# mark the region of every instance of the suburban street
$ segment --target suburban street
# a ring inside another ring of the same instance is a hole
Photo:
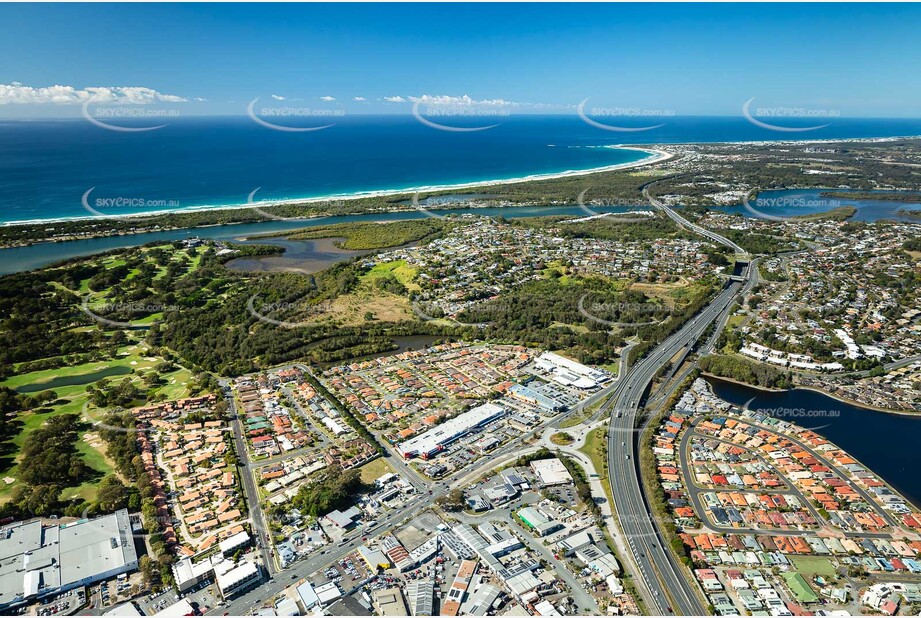
[[[470,470],[457,477],[435,482],[423,478],[390,450],[385,458],[388,463],[416,487],[419,493],[410,501],[378,520],[378,529],[389,529],[433,505],[437,499],[447,494],[452,487],[463,487],[475,481],[491,470],[511,462],[523,454],[535,450],[540,447],[522,447],[522,442],[537,435],[549,426],[554,426],[611,395],[617,387],[618,380],[595,393],[565,413],[550,420],[493,451]],[[278,569],[265,544],[260,548],[265,564],[272,564],[268,577],[260,586],[208,611],[206,615],[246,615],[262,607],[263,602],[276,596],[289,586],[353,552],[362,543],[360,530],[346,535],[343,543],[312,554],[308,558],[296,562],[284,569]],[[249,463],[238,420],[234,425],[235,447],[240,455],[240,470],[252,519],[256,529],[267,530],[262,509],[257,499],[258,493],[252,473],[253,464]],[[306,371],[304,365],[291,365]],[[232,407],[232,413],[236,414],[236,408]]]
[[[842,479],[857,493],[864,502],[872,508],[874,513],[883,519],[887,527],[895,527],[896,523],[891,514],[878,506],[876,501],[866,489],[842,475]],[[816,459],[833,469],[837,468],[826,454],[814,448],[809,444],[794,436],[784,434],[784,438],[790,441]],[[696,428],[701,419],[695,419],[682,437],[680,448],[682,452],[688,452],[690,440],[696,436],[710,440],[723,441],[717,438],[696,432]],[[777,493],[793,493],[818,521],[822,520],[813,506],[802,492],[794,486]],[[698,512],[702,513],[706,512],[699,500],[699,493],[703,490],[689,482],[688,491],[696,506],[700,508]],[[879,534],[863,531],[843,531],[843,536],[885,538],[888,534]],[[682,457],[681,465],[685,478],[692,479],[695,477],[690,472],[688,457]],[[752,425],[771,431],[771,429],[750,421]],[[733,532],[745,531],[744,529],[726,527]],[[801,531],[791,530],[788,534],[802,534]],[[784,534],[786,531],[771,531],[772,534]],[[708,521],[709,526],[715,529],[721,529]]]
[[[221,386],[225,392],[225,397],[229,404],[229,411],[233,419],[232,424],[234,439],[234,447],[236,451],[238,460],[238,469],[252,523],[257,536],[256,543],[260,549],[266,570],[270,575],[277,570],[270,546],[269,536],[269,528],[265,520],[264,513],[260,506],[259,493],[252,472],[247,449],[245,436],[236,403],[229,387],[229,382],[222,381]]]
[[[629,370],[623,357],[618,378],[563,415],[534,429],[494,451],[488,459],[461,477],[433,483],[424,480],[405,462],[391,455],[386,458],[394,469],[409,480],[421,492],[413,500],[381,519],[378,525],[386,529],[430,506],[453,487],[462,487],[499,465],[503,459],[511,460],[535,447],[521,448],[522,442],[548,427],[556,427],[565,419],[608,398],[597,415],[609,414],[608,447],[609,480],[615,504],[609,506],[612,515],[615,511],[623,533],[615,535],[625,560],[632,559],[633,564],[624,566],[635,573],[639,588],[649,607],[663,614],[700,615],[704,610],[700,598],[668,548],[663,544],[661,535],[646,505],[638,465],[637,416],[641,400],[654,375],[680,353],[682,359],[693,349],[712,324],[723,325],[740,291],[747,294],[757,279],[757,264],[745,265],[742,276],[735,276],[710,304]],[[233,615],[248,613],[288,586],[352,552],[361,542],[361,533],[353,532],[345,537],[344,543],[278,571],[265,543],[261,548],[264,560],[270,565],[269,582],[208,613],[219,614],[221,609]],[[234,422],[235,437],[241,461],[244,488],[256,528],[267,530],[239,425]],[[655,201],[644,188],[644,193],[651,202],[685,227],[727,245],[742,254],[742,249],[727,239],[689,223],[671,209]],[[718,333],[717,328],[705,345],[711,348]],[[584,466],[588,458],[578,457]]]

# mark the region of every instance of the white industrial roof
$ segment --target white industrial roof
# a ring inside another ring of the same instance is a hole
[[[321,586],[320,586],[315,589],[316,594],[321,603],[326,604],[336,600],[342,596],[342,592],[334,582],[330,582]]]
[[[308,581],[295,588],[306,610],[310,610],[320,601],[311,583]]]
[[[167,607],[153,615],[156,618],[165,618],[189,616],[194,614],[195,610],[186,598],[182,598],[177,602]]]
[[[110,515],[60,526],[42,526],[40,520],[13,523],[0,529],[0,609],[32,594],[49,594],[58,589],[67,589],[82,581],[93,581],[137,568],[137,557],[127,510],[123,509]]]
[[[531,467],[544,485],[554,485],[573,482],[572,477],[560,459],[556,458],[537,460],[531,462]]]
[[[115,607],[104,614],[106,616],[144,616],[133,602],[129,602]]]
[[[484,403],[437,426],[424,433],[398,445],[400,452],[406,454],[412,454],[417,453],[426,454],[434,452],[440,447],[451,442],[472,429],[504,414],[506,410],[498,405],[491,403]]]

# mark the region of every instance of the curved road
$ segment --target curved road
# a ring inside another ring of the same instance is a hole
[[[652,594],[649,605],[660,614],[702,615],[706,613],[695,586],[685,575],[670,549],[663,545],[663,538],[645,500],[637,457],[638,449],[638,412],[645,392],[656,373],[684,348],[693,348],[712,324],[721,325],[727,318],[736,296],[751,289],[754,279],[750,277],[751,267],[747,265],[741,277],[734,280],[705,308],[641,360],[626,375],[622,376],[612,400],[608,434],[608,463],[609,479],[618,517],[634,559]],[[673,210],[651,197],[644,187],[644,195],[652,205],[661,210],[680,225],[735,250],[738,260],[748,260],[748,254],[734,242],[688,221]],[[708,346],[716,339],[711,336]]]

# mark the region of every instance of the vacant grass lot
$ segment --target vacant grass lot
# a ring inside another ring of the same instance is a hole
[[[377,479],[386,474],[395,472],[384,457],[379,457],[360,467],[359,470],[362,482],[367,484],[371,484]]]
[[[609,502],[613,505],[613,496],[611,495],[610,484],[604,479],[608,479],[608,474],[606,454],[606,437],[607,427],[603,426],[595,429],[587,434],[584,446],[578,450],[590,458],[597,474],[601,477],[603,486]]]
[[[419,291],[421,288],[414,280],[418,271],[414,268],[408,265],[405,260],[399,260],[387,263],[378,263],[360,278],[364,281],[368,281],[374,283],[376,279],[389,275],[392,275],[411,292]]]

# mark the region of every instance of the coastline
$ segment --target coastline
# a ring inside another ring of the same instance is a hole
[[[688,142],[671,142],[664,144],[626,145],[599,146],[605,148],[643,152],[651,156],[636,161],[584,169],[532,174],[518,177],[436,185],[425,185],[413,187],[354,192],[312,197],[270,200],[241,204],[223,204],[194,206],[179,210],[168,210],[150,211],[110,217],[89,216],[18,220],[0,223],[4,227],[12,227],[96,220],[129,220],[159,216],[188,214],[213,211],[241,210],[282,205],[298,205],[313,204],[331,201],[351,201],[379,197],[389,197],[420,192],[437,192],[514,184],[588,175],[640,167],[664,162],[674,158],[676,154],[663,149],[670,147],[698,145],[762,146],[775,145],[793,146],[811,144],[859,143],[881,143],[921,138],[921,134],[904,136],[784,140]],[[306,220],[323,216],[319,215],[313,217],[302,217]]]
[[[667,144],[675,146],[700,145],[753,145],[757,146],[776,145],[803,145],[817,143],[827,144],[832,143],[850,143],[854,142],[865,143],[882,143],[905,140],[921,139],[921,135],[907,135],[903,136],[881,137],[845,138],[834,138],[816,139],[784,140],[734,141],[718,142],[675,142]]]
[[[328,195],[315,197],[268,200],[242,204],[210,205],[196,206],[178,210],[151,211],[113,217],[100,217],[89,215],[85,217],[64,217],[3,222],[3,227],[10,227],[96,220],[130,220],[169,215],[177,215],[215,211],[240,210],[287,205],[306,205],[334,201],[352,201],[380,197],[391,197],[416,193],[426,193],[499,186],[580,176],[636,168],[664,162],[674,158],[675,154],[659,148],[613,145],[605,147],[618,150],[628,150],[647,154],[647,156],[635,161],[585,169],[526,175],[519,177],[438,185],[427,185],[397,189],[387,189]],[[312,217],[302,217],[306,220],[323,217],[323,214]]]

